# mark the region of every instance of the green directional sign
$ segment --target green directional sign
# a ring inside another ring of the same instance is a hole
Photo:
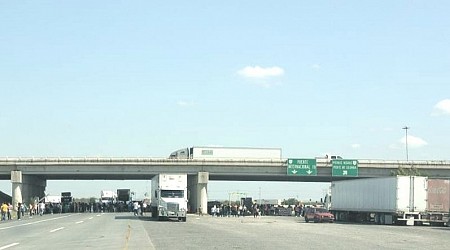
[[[287,171],[287,175],[310,176],[316,176],[317,174],[316,159],[288,159]]]
[[[358,175],[358,161],[356,160],[350,160],[344,159],[342,160],[332,160],[332,176],[344,176],[357,177]]]

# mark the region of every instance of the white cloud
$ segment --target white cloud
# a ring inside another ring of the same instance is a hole
[[[417,148],[422,147],[427,145],[428,143],[422,139],[418,137],[413,137],[415,136],[408,135],[407,139],[408,147],[415,148]],[[399,140],[399,142],[405,145],[406,143],[406,136],[405,136]]]
[[[392,143],[394,144],[390,144],[389,147],[391,149],[396,149],[394,150],[399,149],[402,147],[400,147],[400,143]]]
[[[177,102],[177,105],[181,107],[186,107],[195,105],[194,104],[194,102],[192,101],[187,101],[181,100]]]
[[[312,64],[311,67],[313,69],[317,71],[321,69],[321,65],[317,63],[316,64]]]
[[[357,143],[353,144],[350,146],[355,149],[357,149],[361,147],[361,145]]]
[[[280,67],[276,66],[272,67],[268,67],[264,68],[259,66],[247,66],[242,69],[238,71],[238,74],[244,77],[249,78],[264,78],[280,76],[284,75],[284,69]]]
[[[445,99],[439,102],[434,106],[434,111],[433,109],[432,115],[437,115],[435,116],[442,115],[450,115],[450,99]]]

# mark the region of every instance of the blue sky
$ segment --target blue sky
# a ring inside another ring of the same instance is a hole
[[[160,2],[140,1],[26,1],[0,2],[0,153],[0,157],[44,156],[155,157],[166,157],[175,149],[195,145],[282,147],[284,158],[311,157],[332,153],[355,159],[405,159],[405,131],[401,128],[408,125],[409,158],[413,160],[449,160],[450,130],[450,3],[446,1],[411,1],[177,1]],[[323,184],[250,183],[247,190],[269,193],[281,186],[286,188],[270,196],[313,197],[322,196]],[[220,197],[233,190],[226,190],[231,183],[212,183],[209,192]],[[48,189],[58,193],[58,184],[49,181]],[[146,180],[132,185],[138,185],[137,189],[145,189]]]

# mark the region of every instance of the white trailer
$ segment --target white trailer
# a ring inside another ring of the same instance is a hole
[[[427,177],[411,176],[395,176],[397,177],[375,178],[361,179],[338,181],[332,182],[331,187],[331,205],[330,210],[335,215],[336,220],[363,221],[371,221],[380,224],[401,224],[412,225],[422,223],[422,214],[426,211],[427,205]]]
[[[61,203],[61,196],[53,196],[49,195],[44,197],[44,202],[47,203]]]
[[[241,147],[198,147],[194,146],[194,147],[180,149],[172,153],[168,158],[177,159],[219,159],[240,160],[244,159],[267,160],[281,160],[282,154],[281,148],[263,148]]]
[[[117,199],[117,194],[113,191],[106,190],[102,190],[100,194],[100,202],[103,203],[107,204],[114,203]]]
[[[186,221],[187,205],[187,174],[170,174],[162,173],[154,176],[151,181],[152,190],[151,205],[152,217],[162,220],[171,218],[175,218],[184,222]]]

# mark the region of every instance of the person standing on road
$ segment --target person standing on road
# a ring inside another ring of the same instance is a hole
[[[18,220],[21,220],[22,209],[22,205],[19,201],[17,208],[17,216]]]
[[[144,214],[144,208],[143,201],[141,201],[140,203],[139,201],[140,209],[140,215],[143,216]]]
[[[30,202],[29,207],[29,217],[32,217],[33,215],[33,206]]]
[[[44,213],[45,209],[45,203],[41,202],[40,204],[39,202],[39,214],[41,217]]]
[[[13,208],[12,204],[8,203],[8,209],[7,214],[8,220],[11,220],[12,219],[11,212],[13,209]]]
[[[139,204],[136,200],[133,204],[133,208],[134,216],[137,216],[138,214]]]
[[[259,212],[259,208],[257,204],[256,203],[253,207],[253,214],[254,218],[258,218]]]
[[[8,206],[5,201],[1,206],[0,208],[1,212],[1,220],[4,221],[6,220],[6,215],[8,211]]]

